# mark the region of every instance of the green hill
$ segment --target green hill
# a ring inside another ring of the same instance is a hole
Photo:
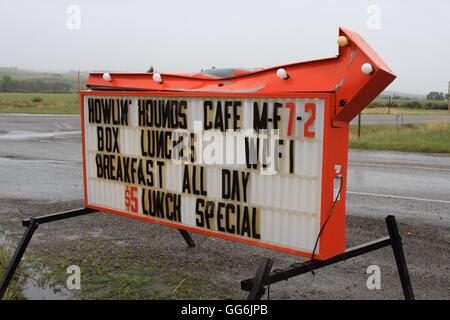
[[[77,71],[71,71],[63,73],[47,72],[41,72],[23,69],[15,68],[14,67],[10,68],[0,67],[0,92],[48,92],[63,93],[76,92],[78,87],[77,84]],[[80,73],[80,85],[81,89],[85,88],[85,84],[87,79],[88,73]]]

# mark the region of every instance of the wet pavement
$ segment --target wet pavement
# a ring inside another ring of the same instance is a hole
[[[347,210],[348,214],[359,215],[378,216],[383,217],[389,214],[444,226],[450,225],[450,155],[431,155],[411,153],[350,150],[349,158],[348,191]]]
[[[81,138],[79,120],[79,116],[22,116],[0,115],[0,198],[18,198],[52,200],[69,200],[82,198],[81,147]]]

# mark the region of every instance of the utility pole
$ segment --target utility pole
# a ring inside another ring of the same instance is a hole
[[[450,82],[449,80],[448,87],[448,113],[450,113]]]
[[[80,72],[81,71],[77,70],[77,84],[78,100],[78,105],[80,105]]]
[[[390,114],[390,110],[391,106],[392,96],[389,95],[388,98],[388,116]]]
[[[359,113],[358,116],[358,122],[357,133],[359,139],[361,135],[361,113]]]

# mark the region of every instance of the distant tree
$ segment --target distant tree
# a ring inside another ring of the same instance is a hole
[[[10,76],[6,75],[4,77],[3,75],[2,87],[2,91],[8,92],[9,91],[13,91],[14,87],[14,81]]]
[[[433,92],[429,92],[426,97],[428,101],[429,100],[436,100],[438,101],[445,100],[445,98],[444,93],[440,92],[432,91]]]
[[[417,101],[410,101],[403,104],[404,109],[405,108],[421,109],[422,107],[421,103]]]
[[[154,72],[154,68],[155,67],[151,66],[150,67],[147,71],[147,73],[153,73]]]
[[[70,83],[59,81],[46,81],[34,79],[20,80],[15,80],[6,74],[0,82],[0,91],[5,92],[67,92],[71,91],[72,87]]]

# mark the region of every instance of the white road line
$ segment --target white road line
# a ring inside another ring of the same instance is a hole
[[[4,118],[11,117],[80,117],[80,115],[78,114],[37,114],[17,113],[3,113],[5,114],[1,114],[0,117],[6,117]]]
[[[410,200],[416,201],[433,202],[439,203],[450,204],[450,201],[442,200],[429,199],[413,197],[398,196],[392,195],[383,194],[369,193],[363,192],[347,191],[347,194],[351,194],[362,195],[378,197],[393,198],[397,199]]]
[[[398,165],[392,164],[375,164],[367,163],[349,162],[350,167],[351,166],[361,166],[370,167],[391,168],[399,168],[410,169],[421,170],[442,171],[446,171],[450,172],[450,168],[429,167],[421,166]]]
[[[0,140],[24,140],[29,139],[50,138],[60,136],[74,135],[78,135],[81,134],[81,131],[75,130],[73,131],[65,131],[43,132],[39,132],[17,131],[12,131],[4,135],[0,135]]]

